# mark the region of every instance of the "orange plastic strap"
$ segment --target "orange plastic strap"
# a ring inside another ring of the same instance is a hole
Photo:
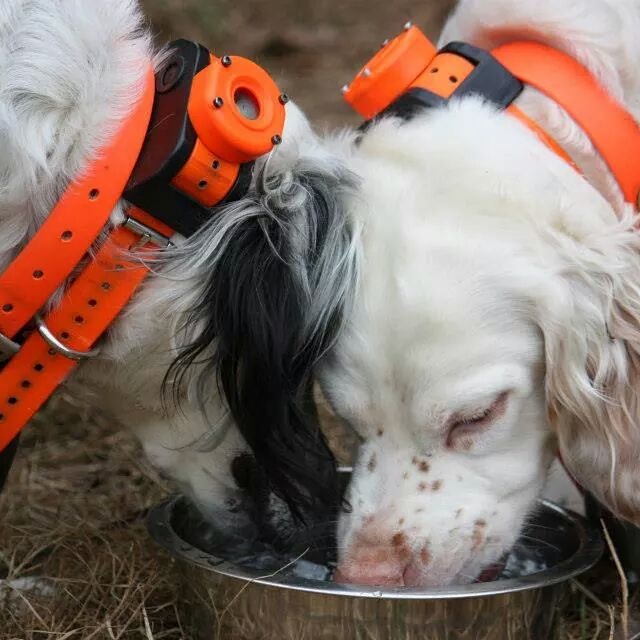
[[[411,87],[419,87],[430,91],[446,99],[450,98],[466,78],[475,70],[475,66],[463,57],[449,52],[445,52],[436,55],[416,80],[412,83]],[[566,162],[578,170],[572,159],[564,150],[543,128],[512,104],[505,110],[511,115],[519,120],[528,128],[546,145],[556,154]]]
[[[568,55],[539,43],[524,41],[510,43],[497,48],[491,52],[507,69],[523,82],[534,87],[562,106],[587,135],[608,166],[618,183],[626,201],[637,206],[640,192],[640,128],[629,113],[607,93],[585,67]]]
[[[0,333],[11,339],[27,324],[71,274],[104,227],[115,205],[120,198],[138,157],[146,134],[154,99],[155,87],[153,71],[149,69],[143,94],[134,110],[125,121],[111,144],[100,152],[84,174],[70,186],[33,238],[0,276]]]
[[[149,271],[137,260],[132,260],[124,254],[139,242],[141,236],[123,227],[119,227],[113,231],[92,260],[67,291],[60,306],[51,312],[45,319],[45,324],[60,342],[71,349],[84,352],[90,350],[103,333],[125,306]],[[19,351],[0,372],[0,452],[6,447],[48,398],[76,366],[79,362],[60,354],[48,344],[38,332],[34,331]],[[140,251],[147,251],[154,247],[147,245]]]

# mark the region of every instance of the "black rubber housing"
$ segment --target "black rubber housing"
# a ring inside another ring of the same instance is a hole
[[[452,42],[441,49],[438,53],[453,53],[462,57],[475,65],[475,69],[459,86],[452,97],[456,97],[472,95],[478,95],[490,102],[500,109],[506,109],[520,94],[524,87],[523,83],[512,74],[490,53],[484,50],[462,42]]]
[[[156,74],[156,91],[149,130],[139,157],[124,193],[125,199],[168,225],[177,232],[187,237],[196,232],[211,216],[213,209],[197,202],[172,185],[171,181],[189,159],[196,143],[197,135],[188,117],[188,103],[194,76],[210,64],[210,53],[204,46],[182,39],[169,44],[172,54]],[[222,202],[217,205],[242,197],[248,189],[250,181],[252,162],[242,166],[235,184]]]

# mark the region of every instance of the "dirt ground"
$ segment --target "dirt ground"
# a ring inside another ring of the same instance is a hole
[[[136,442],[96,410],[63,395],[52,401],[27,431],[6,492],[0,498],[0,640],[190,639],[177,606],[178,583],[170,558],[152,544],[144,528],[144,515],[170,488],[143,462]],[[198,39],[217,53],[234,53],[251,57],[262,63],[319,127],[347,125],[358,120],[341,101],[339,90],[386,37],[394,35],[410,19],[434,36],[452,3],[448,0],[382,2],[366,0],[235,0],[141,0],[161,43],[174,36]],[[610,563],[606,563],[572,588],[572,606],[565,612],[562,639],[613,638],[609,616],[613,615],[619,628],[619,584]]]
[[[269,2],[262,0],[223,0],[218,2],[191,0],[141,0],[160,32],[159,43],[175,37],[185,37],[198,40],[217,53],[234,53],[255,59],[273,75],[281,88],[300,104],[318,126],[330,125],[339,126],[358,121],[341,98],[340,90],[369,58],[383,40],[398,33],[409,19],[435,37],[445,16],[453,4],[453,0],[395,0],[389,3],[378,0],[273,0]]]

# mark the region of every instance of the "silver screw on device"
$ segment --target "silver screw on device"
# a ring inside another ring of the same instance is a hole
[[[281,144],[282,140],[281,136],[276,134],[271,139],[271,141],[273,145],[277,145]]]
[[[411,21],[407,21],[404,25],[403,28],[406,32],[407,31],[413,26]]]
[[[213,102],[214,107],[219,108],[220,108],[223,106],[224,102],[222,98],[218,96],[218,97],[215,98]]]
[[[230,56],[229,55],[225,55],[221,57],[221,63],[224,67],[228,67],[232,65],[232,60]]]
[[[284,93],[280,95],[278,99],[279,99],[280,104],[284,105],[284,104],[288,103],[290,99],[289,98],[287,94]]]
[[[346,94],[349,90],[350,89],[349,85],[345,84],[341,89],[341,92],[342,94]]]

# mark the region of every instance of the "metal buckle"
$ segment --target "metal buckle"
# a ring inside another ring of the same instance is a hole
[[[61,343],[49,329],[40,315],[38,313],[34,318],[38,331],[41,336],[50,347],[60,354],[70,359],[78,361],[91,358],[97,356],[101,350],[98,347],[84,352],[74,350]]]
[[[133,245],[132,249],[140,248],[151,242],[161,247],[166,247],[174,245],[170,240],[170,239],[144,224],[129,216],[126,219],[122,225],[140,236],[140,240]]]
[[[20,345],[8,338],[0,332],[0,363],[8,360],[20,350]]]

